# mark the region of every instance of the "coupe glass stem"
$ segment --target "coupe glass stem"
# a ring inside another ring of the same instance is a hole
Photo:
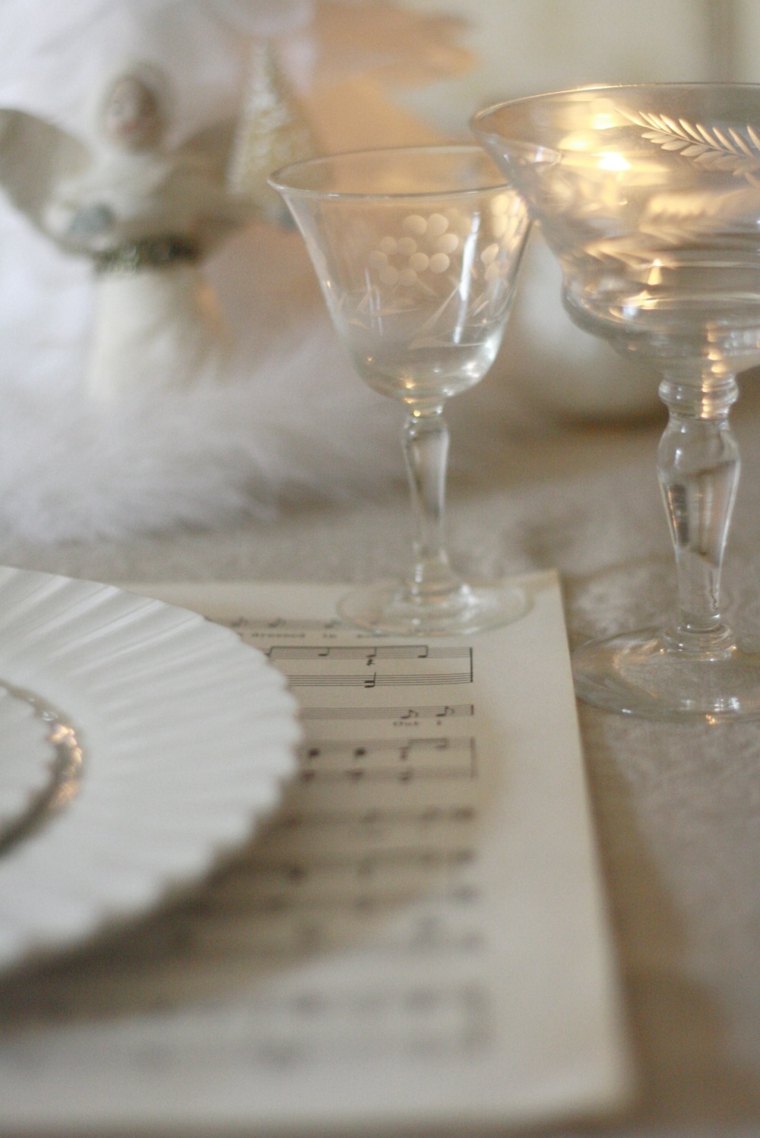
[[[408,584],[412,596],[421,602],[433,601],[449,594],[460,586],[461,582],[451,568],[445,546],[445,497],[449,442],[449,431],[442,412],[441,406],[428,410],[414,409],[408,412],[403,427],[402,442],[410,489],[415,533],[413,544],[414,563]]]
[[[672,649],[705,657],[726,655],[733,647],[733,635],[720,616],[720,585],[723,559],[740,472],[739,448],[729,425],[729,411],[739,392],[733,374],[698,385],[679,374],[666,374],[660,386],[660,395],[669,410],[669,422],[661,440],[658,455],[658,474],[675,553],[677,570],[679,610],[676,627],[667,631],[666,640]]]

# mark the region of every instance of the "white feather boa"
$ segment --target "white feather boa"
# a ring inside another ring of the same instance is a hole
[[[118,537],[177,524],[215,525],[244,510],[266,518],[292,498],[338,497],[364,493],[399,469],[394,408],[361,386],[331,329],[298,236],[261,225],[241,234],[208,266],[235,330],[224,383],[197,374],[190,385],[136,382],[134,391],[106,403],[88,398],[82,384],[88,345],[88,318],[92,294],[87,270],[53,251],[35,233],[23,232],[24,270],[16,275],[17,294],[36,294],[35,319],[19,320],[0,359],[0,527],[35,542]],[[0,246],[13,251],[14,218],[0,212]],[[136,372],[145,369],[150,353],[131,362]],[[0,305],[12,303],[8,283]]]

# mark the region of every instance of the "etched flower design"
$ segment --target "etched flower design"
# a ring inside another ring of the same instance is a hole
[[[489,203],[487,231],[492,240],[476,253],[474,248],[483,239],[473,230],[471,215],[452,209],[428,214],[412,213],[404,216],[397,233],[383,233],[369,256],[368,262],[379,283],[391,289],[406,290],[440,291],[440,282],[447,281],[449,286],[461,277],[463,258],[469,254],[473,258],[469,270],[476,279],[487,285],[500,280],[510,272],[512,255],[522,240],[525,224],[524,207],[513,194],[503,193],[495,196]]]
[[[484,326],[498,326],[508,307],[529,217],[521,198],[506,189],[426,211],[420,210],[384,212],[383,220],[370,232],[362,231],[365,252],[357,276],[357,287],[348,321],[355,328],[361,328],[375,336],[404,335],[410,348],[435,347],[450,343],[453,336],[459,346],[482,339]]]
[[[427,278],[439,277],[448,272],[452,265],[452,258],[458,253],[461,257],[462,239],[456,231],[454,212],[448,210],[448,214],[435,212],[425,216],[416,213],[408,214],[402,219],[400,235],[384,234],[369,256],[369,263],[382,284],[392,287],[398,285],[404,287],[424,286]]]
[[[526,224],[525,211],[521,201],[511,194],[503,193],[494,197],[489,204],[491,233],[495,239],[480,252],[480,261],[483,268],[483,277],[486,283],[497,281],[504,277],[511,271],[513,255],[521,245]]]

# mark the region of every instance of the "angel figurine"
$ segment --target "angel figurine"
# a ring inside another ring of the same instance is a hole
[[[97,105],[94,142],[89,145],[49,123],[20,110],[0,111],[0,179],[17,207],[63,250],[91,258],[95,274],[95,319],[85,386],[94,397],[107,398],[142,388],[175,389],[223,377],[226,350],[222,321],[211,289],[200,268],[203,261],[227,236],[256,217],[258,206],[250,194],[233,192],[226,181],[220,146],[204,149],[196,140],[174,150],[167,147],[169,92],[166,77],[154,66],[135,63],[112,77]]]

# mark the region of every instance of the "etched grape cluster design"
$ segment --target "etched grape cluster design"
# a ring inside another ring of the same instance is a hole
[[[442,294],[461,287],[464,257],[472,257],[468,271],[473,280],[485,293],[510,272],[514,252],[522,237],[524,222],[522,207],[513,194],[503,193],[490,199],[486,223],[490,240],[485,243],[473,231],[471,214],[454,208],[426,213],[406,213],[398,224],[381,233],[368,257],[369,276],[378,287],[392,294],[396,303],[411,306],[423,298]]]
[[[514,279],[528,218],[522,201],[512,192],[493,193],[476,205],[442,205],[429,211],[393,211],[366,236],[367,251],[359,277],[360,286],[351,303],[345,298],[342,312],[351,325],[373,334],[389,335],[389,320],[401,317],[418,320],[416,332],[409,342],[411,347],[447,342],[455,325],[463,337],[465,327],[479,328],[485,323],[499,323],[510,301]]]

